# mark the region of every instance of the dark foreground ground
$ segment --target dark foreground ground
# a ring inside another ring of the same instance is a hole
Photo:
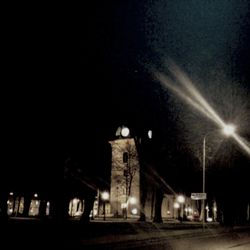
[[[211,223],[206,225],[203,231],[201,223],[182,223],[171,221],[159,224],[149,222],[143,223],[132,220],[123,221],[113,220],[96,220],[86,224],[82,224],[76,220],[71,220],[63,223],[59,223],[52,220],[43,221],[35,219],[20,218],[11,219],[6,223],[0,225],[1,229],[0,234],[0,249],[59,249],[100,249],[104,250],[109,249],[158,249],[227,249],[232,248],[233,250],[242,249],[250,249],[250,226],[221,227],[216,223]]]

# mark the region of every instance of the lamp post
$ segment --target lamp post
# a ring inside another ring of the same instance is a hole
[[[103,206],[103,220],[106,220],[106,202],[109,198],[109,193],[106,191],[105,190],[102,194]]]
[[[177,220],[179,216],[179,214],[180,204],[178,202],[174,202],[173,206],[174,208],[174,210],[175,208],[177,212],[175,213],[174,211],[174,216]],[[177,213],[177,214],[176,215],[176,213]]]
[[[208,135],[205,135],[203,139],[203,171],[202,192],[204,195],[205,191],[205,171],[206,155],[206,136]],[[202,225],[204,231],[205,225],[205,199],[203,199],[202,202]]]
[[[178,195],[177,197],[177,201],[180,205],[180,209],[179,207],[180,211],[180,212],[179,216],[182,223],[183,220],[183,205],[185,201],[185,197],[182,195]]]
[[[206,138],[208,134],[207,132],[203,138],[203,171],[202,192],[205,193],[205,177],[206,159]],[[222,129],[223,134],[227,136],[231,136],[235,131],[235,126],[230,124],[226,125],[224,125],[224,127]],[[205,199],[203,199],[202,202],[202,219],[203,231],[205,227]]]

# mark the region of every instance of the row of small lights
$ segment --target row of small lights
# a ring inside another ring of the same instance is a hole
[[[10,192],[9,195],[12,196],[15,194],[12,192]],[[37,192],[36,194],[35,192],[34,197],[37,198],[38,196]]]
[[[101,198],[104,200],[108,200],[109,198],[109,192],[105,191],[103,193],[102,191]],[[137,201],[135,197],[130,197],[128,201],[130,202],[128,203],[135,204],[136,204]]]

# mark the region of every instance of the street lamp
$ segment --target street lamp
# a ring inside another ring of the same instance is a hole
[[[136,215],[138,211],[137,207],[136,209],[135,206],[137,203],[137,199],[134,197],[129,197],[126,204],[126,210],[127,208],[126,212],[126,214],[129,209],[129,213],[132,213],[132,215]],[[127,217],[127,214],[126,215]]]
[[[231,124],[227,124],[229,125],[225,125],[223,129],[223,133],[228,136],[231,136],[235,131],[235,126]]]
[[[103,216],[104,214],[103,220],[106,220],[106,202],[109,198],[109,193],[106,191],[105,190],[102,194],[102,197],[101,195],[103,202]]]
[[[137,201],[135,197],[130,197],[129,199],[129,203],[133,205],[137,203]]]
[[[178,214],[174,213],[175,218],[177,218],[178,220],[179,212],[180,204],[178,202],[174,202],[173,206],[177,211],[177,213]]]
[[[178,195],[177,197],[177,201],[180,205],[180,212],[179,216],[182,222],[183,218],[183,205],[185,201],[185,197],[182,195]]]
[[[208,134],[207,132],[203,138],[203,174],[202,191],[204,195],[205,193],[205,177],[206,159],[206,138]],[[222,129],[223,134],[227,136],[231,136],[235,131],[235,126],[231,124],[227,124],[229,125],[224,125],[224,127]],[[202,219],[203,231],[205,227],[205,199],[202,199]]]

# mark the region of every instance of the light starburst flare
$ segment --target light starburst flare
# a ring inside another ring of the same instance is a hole
[[[170,62],[169,71],[172,75],[172,78],[163,73],[158,71],[154,71],[154,76],[156,77],[163,87],[167,88],[187,103],[193,107],[203,115],[205,116],[215,123],[219,128],[223,130],[224,134],[228,136],[230,135],[246,153],[250,156],[250,150],[249,143],[245,139],[241,137],[236,133],[235,126],[226,123],[219,115],[216,111],[201,94],[189,78],[178,66]]]

